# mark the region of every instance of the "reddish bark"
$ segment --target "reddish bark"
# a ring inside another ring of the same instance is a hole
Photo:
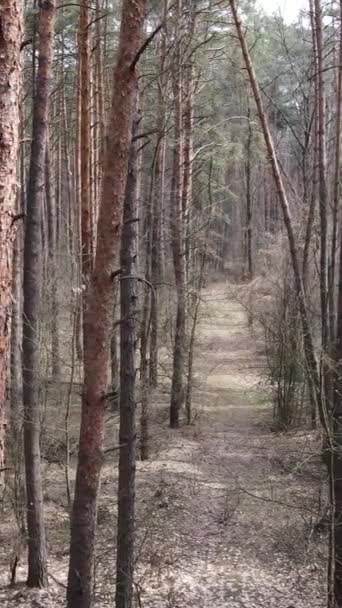
[[[143,30],[145,0],[123,0],[119,48],[113,82],[112,109],[108,129],[103,168],[103,175],[98,224],[98,235],[94,269],[86,297],[84,315],[84,379],[78,465],[76,479],[75,496],[72,515],[70,557],[67,599],[69,608],[89,608],[91,600],[97,500],[103,458],[102,454],[104,431],[105,397],[108,385],[109,353],[113,305],[113,274],[118,253],[122,207],[127,177],[130,140],[134,110],[134,100],[138,77],[135,66]]]

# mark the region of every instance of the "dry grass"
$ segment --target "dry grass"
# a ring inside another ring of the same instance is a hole
[[[270,411],[261,378],[263,364],[262,345],[257,335],[251,336],[243,307],[231,296],[226,285],[220,284],[205,291],[196,359],[195,398],[196,418],[195,425],[171,432],[166,425],[168,398],[166,390],[159,390],[154,396],[151,436],[153,455],[149,462],[137,464],[137,553],[136,598],[144,608],[180,608],[186,606],[200,608],[290,608],[320,608],[325,606],[323,564],[325,556],[325,540],[313,535],[312,525],[319,513],[320,464],[317,454],[317,438],[310,433],[272,434],[269,429]],[[0,595],[1,606],[63,606],[67,565],[68,535],[68,516],[66,510],[63,470],[53,463],[45,468],[47,501],[46,510],[50,551],[50,570],[54,578],[49,592],[27,592],[20,583],[13,591],[3,586]],[[96,607],[111,606],[114,583],[116,504],[116,466],[111,454],[104,468],[98,519]],[[2,585],[6,584],[9,559],[6,549],[13,537],[13,524],[9,512],[5,511],[1,528],[3,539],[0,556]],[[107,445],[117,443],[117,421],[108,422]],[[77,428],[79,410],[77,403],[73,409],[72,426]],[[25,566],[23,562],[18,577],[24,580]]]

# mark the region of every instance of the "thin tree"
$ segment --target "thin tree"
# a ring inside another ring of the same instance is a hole
[[[18,529],[18,540],[16,544],[11,569],[11,583],[15,584],[17,568],[23,548],[26,535],[26,514],[25,505],[26,501],[25,488],[22,431],[23,409],[22,342],[23,312],[22,274],[23,266],[23,226],[21,222],[17,229],[13,252],[12,312],[11,327],[11,365],[10,388],[11,442],[11,458],[14,469],[13,482],[13,500]],[[20,193],[17,197],[17,210],[18,216],[23,215],[25,204],[25,185],[24,152],[20,150],[19,160],[20,186]],[[22,138],[24,129],[22,112],[21,110],[20,124],[20,138]]]
[[[326,403],[327,387],[324,382],[322,391],[319,371],[314,348],[311,328],[309,323],[302,278],[300,273],[298,256],[289,206],[269,128],[262,104],[259,88],[249,54],[241,23],[234,0],[229,0],[241,48],[257,108],[272,171],[283,213],[284,221],[287,232],[291,259],[295,282],[295,289],[298,300],[301,320],[305,354],[311,398],[317,401],[321,423],[326,435],[328,447],[330,451],[329,478],[331,509],[331,530],[328,577],[328,600],[329,606],[342,607],[342,570],[341,566],[342,546],[342,446],[342,434],[341,430],[342,402],[341,364],[342,342],[342,254],[340,258],[340,277],[338,306],[337,310],[338,316],[337,341],[336,347],[337,359],[337,378],[335,384],[335,394],[332,426],[328,413]],[[326,309],[326,300],[325,285],[321,278],[320,290],[321,294],[321,308],[323,314]],[[320,150],[320,181],[325,180],[323,150]],[[322,343],[323,349],[326,343],[327,333],[326,320],[322,320]],[[320,191],[321,205],[326,203],[325,185],[321,183]],[[325,260],[321,258],[321,272],[326,276]],[[325,143],[322,131],[319,136],[321,146]],[[322,115],[323,109],[321,107],[321,123],[317,129],[322,129]],[[323,251],[325,247],[324,241],[320,243]],[[323,221],[323,229],[325,229],[326,217]],[[326,209],[320,211],[325,215]]]
[[[327,284],[327,216],[328,195],[326,175],[326,143],[325,124],[326,120],[325,113],[325,89],[324,76],[323,49],[322,12],[320,0],[315,0],[314,5],[314,17],[316,44],[317,60],[315,63],[317,66],[317,87],[318,129],[318,181],[319,201],[320,223],[320,286],[321,308],[321,324],[322,346],[323,354],[327,352],[328,346],[328,333]],[[327,375],[325,372],[323,380],[327,381]]]
[[[48,120],[51,68],[52,64],[55,8],[54,0],[41,0],[39,6],[38,47],[38,65],[33,103],[32,143],[27,194],[27,215],[25,227],[24,258],[24,312],[23,335],[23,390],[24,412],[24,439],[27,509],[28,551],[28,586],[42,587],[47,585],[47,554],[43,510],[43,497],[40,456],[40,430],[39,383],[40,363],[39,340],[39,320],[42,272],[41,228],[45,173],[45,157]]]
[[[290,208],[270,129],[263,105],[260,90],[245,37],[241,20],[239,16],[235,0],[229,0],[230,5],[242,53],[249,79],[259,118],[274,182],[281,207],[288,240],[295,285],[295,289],[298,302],[302,326],[304,347],[309,380],[313,398],[318,403],[320,416],[323,428],[329,435],[329,428],[325,406],[322,400],[320,378],[311,329],[309,322],[296,242]]]
[[[80,94],[80,131],[79,135],[80,139],[79,143],[80,147],[79,153],[80,159],[80,190],[81,212],[81,264],[82,284],[87,287],[89,283],[93,264],[93,257],[91,198],[90,157],[90,61],[89,34],[89,5],[88,0],[83,0],[81,4],[78,40],[79,44],[79,55],[80,67],[79,74],[80,80],[79,84]],[[83,347],[84,349],[85,331],[85,327],[83,327]]]
[[[111,116],[109,121],[103,167],[103,175],[97,234],[97,246],[94,267],[86,297],[84,316],[84,380],[79,448],[75,492],[71,524],[71,536],[67,599],[68,608],[90,608],[92,599],[92,585],[96,522],[97,499],[99,490],[100,474],[103,458],[102,452],[103,444],[106,396],[108,383],[109,353],[113,305],[113,275],[118,254],[122,207],[125,192],[135,95],[138,78],[136,64],[138,60],[143,29],[145,4],[144,0],[123,0],[119,47],[115,66]]]
[[[251,119],[251,114],[249,105],[248,104],[247,115],[247,136],[245,146],[245,169],[246,191],[246,250],[247,272],[248,277],[251,281],[253,277],[253,246],[252,239],[253,235],[252,228],[252,200],[251,177],[252,153],[252,141],[253,137]]]
[[[183,199],[184,146],[183,135],[183,91],[181,39],[182,0],[177,0],[175,6],[176,19],[175,24],[176,38],[173,71],[173,86],[175,109],[175,114],[173,162],[172,188],[171,197],[171,220],[172,250],[177,296],[175,332],[173,354],[173,370],[171,390],[170,421],[170,428],[179,428],[179,415],[184,396],[183,378],[185,347],[186,308],[185,279],[186,281]]]
[[[333,414],[334,447],[331,460],[333,478],[333,499],[331,507],[332,513],[332,526],[330,544],[332,562],[330,566],[330,592],[329,603],[332,607],[335,602],[337,608],[342,607],[342,429],[341,425],[342,405],[342,234],[340,218],[340,245],[339,266],[337,308],[337,321],[336,340],[334,345],[335,365],[335,373]],[[342,1],[338,4],[340,9],[339,52],[340,61],[338,71],[337,104],[338,104],[336,122],[336,153],[334,181],[334,209],[338,202],[340,190],[340,154],[342,86],[342,68],[341,64],[342,56]]]
[[[317,60],[316,39],[314,23],[314,17],[313,0],[309,0],[310,12],[310,20],[312,41],[313,57],[314,86],[313,133],[312,183],[310,201],[306,227],[303,254],[302,272],[304,289],[306,290],[308,280],[309,258],[310,247],[312,235],[315,216],[315,212],[317,193],[317,167],[318,145],[318,124],[317,109],[318,89],[317,91],[318,80],[315,76],[318,72]],[[312,413],[315,414],[315,409],[312,407]],[[315,419],[313,416],[313,424],[315,424]]]
[[[116,580],[116,608],[131,608],[132,604],[134,561],[134,525],[135,503],[136,439],[136,426],[135,421],[136,399],[135,395],[136,381],[136,352],[138,309],[137,281],[136,276],[137,238],[136,220],[137,200],[138,144],[134,137],[137,133],[137,126],[140,120],[138,111],[133,127],[123,214],[123,225],[121,239],[120,266],[121,273],[120,296],[120,416],[119,442],[120,446],[119,467],[118,500],[117,555]]]
[[[335,284],[336,278],[337,230],[338,232],[338,213],[341,191],[341,129],[342,79],[342,27],[340,21],[339,34],[338,65],[337,74],[336,105],[335,145],[335,161],[333,183],[333,203],[331,248],[329,270],[328,297],[329,301],[330,341],[333,346],[336,332],[336,302],[335,298],[336,294]],[[342,16],[342,6],[340,2],[340,19]]]
[[[168,5],[167,0],[163,0],[163,18],[164,26],[161,33],[159,57],[159,67],[160,73],[158,85],[157,112],[157,140],[154,161],[152,217],[151,262],[151,280],[154,287],[154,296],[151,301],[151,325],[150,348],[150,382],[152,387],[156,387],[158,378],[158,341],[159,319],[159,295],[158,284],[161,279],[161,220],[164,192],[163,183],[165,162],[164,164],[165,126],[165,113],[164,90],[166,82],[165,66],[166,54],[166,24]]]
[[[61,377],[61,362],[59,346],[59,312],[58,283],[58,274],[57,270],[58,258],[58,245],[56,235],[57,224],[55,198],[53,194],[49,143],[47,141],[45,160],[45,198],[47,210],[48,246],[48,266],[49,272],[52,277],[51,283],[51,371],[53,381],[58,384]]]
[[[194,105],[193,101],[194,91],[193,75],[194,69],[192,63],[190,63],[184,67],[185,95],[183,117],[184,141],[183,170],[182,199],[183,217],[185,236],[185,254],[186,278],[188,282],[191,278],[192,255],[191,232],[191,211],[193,191],[193,143],[194,121]]]

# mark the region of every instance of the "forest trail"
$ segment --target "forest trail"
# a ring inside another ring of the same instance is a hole
[[[225,284],[205,290],[196,356],[196,402],[197,416],[195,426],[168,433],[168,446],[161,451],[154,462],[139,465],[138,482],[150,484],[152,472],[158,473],[160,482],[157,492],[160,507],[153,522],[159,542],[152,543],[156,555],[151,554],[151,575],[145,563],[141,568],[142,605],[153,608],[195,606],[199,608],[274,608],[317,608],[325,605],[318,565],[322,558],[321,542],[311,532],[310,523],[315,517],[315,498],[317,488],[312,469],[316,448],[310,434],[300,433],[284,436],[270,432],[271,411],[268,394],[262,380],[265,363],[262,346],[248,328],[245,311]]]
[[[169,387],[168,383],[152,398],[150,440],[153,451],[150,461],[137,463],[137,519],[135,608],[322,608],[326,605],[324,591],[324,568],[326,539],[312,533],[312,522],[318,519],[319,447],[314,434],[303,430],[285,434],[270,432],[271,414],[270,394],[264,383],[265,361],[261,331],[249,329],[244,309],[227,284],[217,284],[204,291],[196,350],[194,396],[194,424],[172,432],[168,427]],[[50,586],[48,591],[30,591],[25,588],[26,567],[24,555],[18,570],[18,584],[10,590],[8,582],[10,556],[7,548],[16,531],[12,518],[3,523],[4,536],[0,552],[0,605],[5,607],[48,608],[64,607],[69,541],[69,520],[65,497],[64,468],[53,464],[44,468],[46,499],[45,517],[48,529]],[[95,608],[105,608],[113,605],[115,578],[117,450],[108,457],[103,470],[97,531]],[[107,445],[117,445],[117,421],[107,427]],[[75,420],[74,430],[76,438],[79,423]],[[55,406],[50,415],[56,420]]]

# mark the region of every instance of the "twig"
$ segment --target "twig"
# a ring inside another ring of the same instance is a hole
[[[31,38],[25,40],[21,43],[20,47],[20,51],[24,50],[26,47],[27,46],[33,43],[33,39]]]
[[[142,282],[148,285],[153,292],[154,292],[154,287],[152,283],[146,279],[147,278],[131,275],[127,275],[123,276],[120,276],[120,280],[134,279],[138,281]]]
[[[26,215],[25,213],[21,213],[13,215],[12,216],[11,227],[13,227],[13,226],[18,220],[23,219],[27,216]]]
[[[312,514],[312,510],[306,507],[289,503],[285,503],[285,502],[274,499],[256,495],[243,488],[239,486],[238,489],[247,495],[253,498],[267,502],[277,504],[285,507],[292,508],[303,511],[305,511]]]
[[[48,575],[52,580],[62,587],[62,588],[67,589],[67,585],[60,581],[49,572]]]
[[[128,444],[125,443],[114,446],[110,448],[105,449],[103,452],[105,454],[113,452],[119,450],[127,445]]]
[[[122,273],[122,269],[120,268],[116,270],[111,273],[111,279],[113,280]]]
[[[165,22],[161,22],[157,27],[144,42],[141,46],[136,55],[130,67],[131,70],[134,70],[140,58],[154,38],[157,34],[162,28]]]

